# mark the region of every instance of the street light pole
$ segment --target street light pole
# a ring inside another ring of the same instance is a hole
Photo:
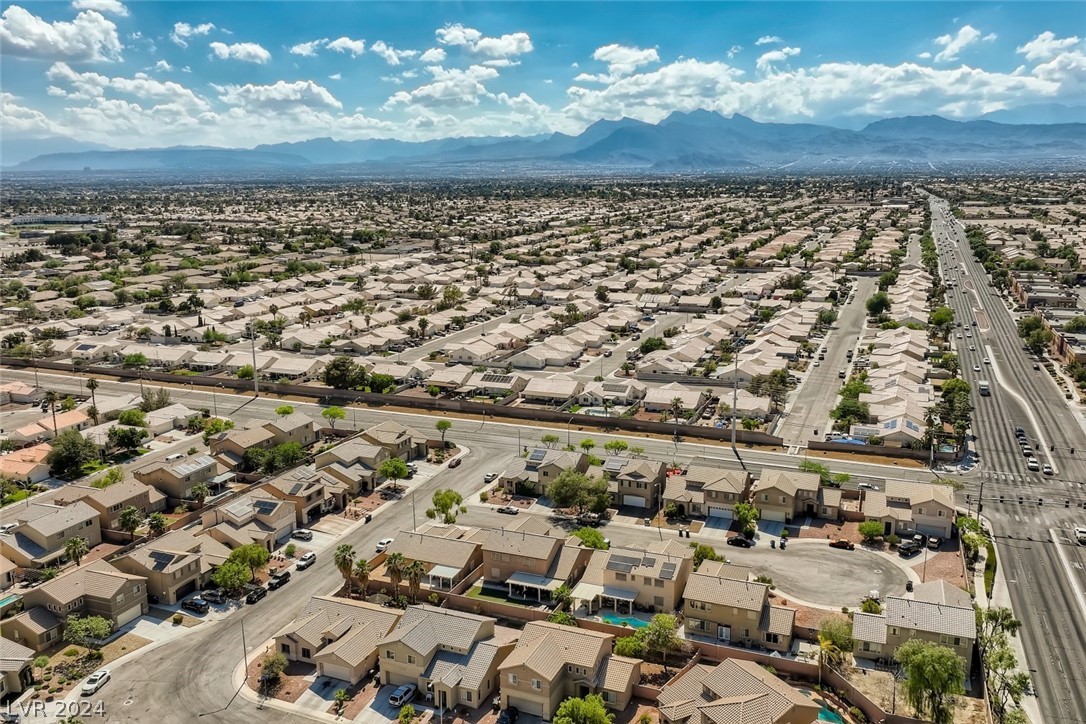
[[[249,324],[249,328],[253,366],[254,397],[259,394],[257,363],[255,347],[255,327],[251,321]]]
[[[731,446],[733,454],[740,463],[743,470],[747,470],[745,464],[738,452],[736,443],[737,433],[737,417],[738,373],[738,369],[739,355],[741,347],[745,342],[745,338],[740,337],[734,344],[733,366],[733,398],[731,426]]]
[[[574,418],[571,416],[567,422],[567,447],[571,445],[571,424]]]

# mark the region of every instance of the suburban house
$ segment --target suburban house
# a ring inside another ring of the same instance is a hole
[[[614,495],[617,505],[649,509],[656,507],[665,482],[667,469],[665,463],[653,460],[615,457],[606,459],[603,469],[609,480],[615,485]]]
[[[753,487],[750,500],[760,512],[760,518],[764,520],[790,523],[795,516],[808,515],[818,515],[818,493],[820,486],[820,478],[818,474],[799,471],[763,470],[760,477]]]
[[[916,638],[945,646],[953,650],[964,660],[966,675],[970,675],[974,646],[977,636],[975,611],[969,594],[947,582],[941,580],[917,585],[911,598],[886,596],[883,614],[855,613],[853,625],[853,656],[878,661],[892,661],[899,646],[911,639]]]
[[[732,518],[735,503],[746,501],[751,482],[751,477],[749,471],[732,471],[704,466],[690,465],[682,476],[674,476],[668,479],[663,494],[664,506],[675,505],[680,515]]]
[[[278,499],[262,491],[254,491],[223,505],[207,509],[201,516],[202,524],[208,535],[231,549],[244,545],[255,543],[262,545],[270,552],[289,537],[295,528],[296,515],[294,506],[289,502]]]
[[[564,471],[572,469],[584,473],[589,469],[589,459],[586,454],[578,452],[540,448],[536,448],[523,458],[516,458],[498,478],[498,484],[519,494],[544,495],[548,484]]]
[[[520,712],[551,720],[563,700],[570,697],[579,697],[598,692],[609,708],[622,711],[629,703],[634,687],[640,680],[641,660],[612,655],[613,635],[546,622],[536,621],[526,624],[515,647],[499,668],[501,679],[501,704],[503,708],[516,707]]]
[[[40,568],[55,564],[61,559],[66,557],[65,544],[71,538],[79,537],[86,541],[88,548],[92,548],[101,543],[100,513],[82,500],[65,506],[40,503],[32,503],[26,506],[19,506],[15,514],[16,528],[9,533],[0,537],[0,552],[21,567]]]
[[[260,487],[274,497],[289,503],[294,507],[297,527],[304,527],[325,512],[345,509],[349,485],[321,471],[306,466],[294,468],[279,475]]]
[[[577,579],[584,570],[592,550],[581,546],[577,538],[567,539],[518,531],[496,529],[490,531],[482,546],[483,560],[483,586],[502,590],[511,598],[524,599],[549,603],[555,590]]]
[[[269,449],[275,446],[275,434],[263,427],[256,426],[247,428],[237,428],[219,433],[211,437],[209,441],[210,453],[229,469],[234,470],[241,465],[246,451],[251,448]]]
[[[166,496],[156,489],[137,480],[129,479],[101,489],[85,486],[67,485],[54,498],[54,504],[65,505],[81,500],[100,513],[100,525],[103,530],[118,529],[120,512],[130,506],[136,508],[144,517],[166,509]]]
[[[33,649],[6,638],[0,638],[0,700],[8,700],[20,694],[34,685],[33,660],[37,654]]]
[[[390,452],[385,448],[360,439],[353,439],[316,454],[314,461],[316,469],[327,474],[340,481],[347,484],[350,494],[357,494],[374,488],[379,480],[378,467],[390,457]]]
[[[13,438],[26,441],[43,440],[50,440],[63,433],[70,430],[77,430],[82,431],[90,426],[91,420],[83,410],[71,410],[66,412],[58,412],[55,416],[55,430],[54,426],[54,416],[50,413],[46,414],[38,421],[16,429],[12,433]]]
[[[134,471],[133,475],[142,482],[155,487],[169,498],[175,500],[191,499],[193,486],[203,483],[211,487],[211,482],[218,472],[218,464],[215,458],[208,455],[197,455],[172,462],[161,460]]]
[[[665,724],[773,724],[816,724],[822,707],[798,689],[788,684],[755,662],[736,659],[728,659],[717,665],[697,664],[664,686],[658,698],[658,704],[661,720]]]
[[[276,651],[284,654],[288,660],[316,664],[318,676],[325,676],[356,684],[377,664],[377,645],[394,627],[403,613],[399,610],[359,601],[347,600],[329,596],[313,596],[297,617],[274,636]]]
[[[736,643],[747,646],[761,646],[775,651],[788,652],[791,648],[795,610],[770,604],[769,585],[750,581],[745,578],[731,578],[728,564],[705,560],[697,571],[690,575],[685,588],[684,624],[687,635],[707,637],[726,644]]]
[[[273,435],[272,445],[278,445],[288,443],[297,443],[306,448],[317,441],[318,437],[317,424],[308,416],[302,413],[296,412],[286,416],[278,418],[264,424],[263,428]]]
[[[482,543],[490,533],[476,529],[467,529],[456,526],[431,526],[417,532],[400,531],[387,549],[388,553],[400,553],[409,561],[421,561],[427,571],[421,585],[431,589],[448,590],[477,568],[483,561]]]
[[[214,567],[222,563],[229,557],[230,549],[209,535],[195,535],[185,530],[175,530],[167,533],[111,561],[112,565],[121,571],[147,578],[147,593],[158,596],[164,604],[174,604],[205,585]]]
[[[446,709],[458,707],[476,708],[500,688],[498,668],[514,649],[520,631],[496,626],[496,619],[426,605],[408,607],[396,627],[378,644],[381,667],[381,682],[392,685],[415,684],[425,697],[427,704]]]
[[[397,457],[407,461],[419,458],[427,458],[428,438],[412,428],[406,427],[390,419],[362,431],[361,436],[364,440],[386,449],[392,457]]]
[[[612,608],[617,613],[632,613],[635,608],[658,612],[672,612],[678,607],[692,570],[694,549],[669,538],[649,544],[646,550],[616,547],[593,551],[585,572],[571,593],[573,611],[578,611],[583,606],[586,614],[591,615],[602,607]]]
[[[866,521],[878,520],[884,524],[884,535],[896,534],[903,537],[917,532],[927,535],[947,538],[951,536],[955,515],[953,489],[949,486],[888,480],[884,491],[866,491],[862,508]]]
[[[31,483],[42,483],[50,477],[50,468],[45,459],[53,448],[47,443],[39,443],[39,444],[13,451],[4,456],[0,456],[0,478]]]
[[[62,636],[65,620],[71,615],[89,615],[100,616],[110,621],[115,630],[146,613],[148,609],[146,579],[141,576],[123,573],[104,560],[98,560],[69,571],[32,589],[22,592],[24,611],[5,621],[4,636],[40,652]]]

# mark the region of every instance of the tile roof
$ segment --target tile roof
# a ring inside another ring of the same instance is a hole
[[[721,578],[698,571],[689,577],[684,594],[685,599],[760,612],[768,599],[769,585],[743,580]]]
[[[818,474],[799,471],[763,470],[759,479],[753,488],[758,492],[762,492],[767,489],[778,489],[793,497],[800,490],[815,491],[819,488],[820,479]]]
[[[166,497],[155,488],[147,485],[137,480],[129,479],[94,492],[87,497],[99,505],[107,509],[111,506],[125,503],[144,494],[148,495],[149,499],[153,503]]]
[[[635,684],[639,682],[641,660],[612,654],[604,658],[597,677],[597,686],[605,690],[625,692],[631,683]]]
[[[93,519],[96,525],[100,514],[86,503],[81,500],[63,507],[42,505],[40,507],[44,514],[38,515],[31,521],[27,523],[27,527],[46,537],[61,533],[76,524]]]
[[[98,560],[59,576],[38,586],[37,592],[48,596],[59,603],[68,603],[84,596],[103,599],[111,599],[132,581],[147,581],[144,577],[121,572],[103,560]]]
[[[562,541],[554,537],[529,533],[521,531],[508,531],[504,529],[496,529],[491,531],[483,545],[483,551],[511,554],[529,558],[550,560],[554,557]]]
[[[856,612],[853,617],[853,640],[863,641],[880,644],[885,644],[887,640],[887,628],[885,615]]]
[[[937,580],[915,586],[913,596],[914,600],[936,603],[964,608],[971,608],[973,604],[972,598],[966,591],[943,580]]]
[[[361,662],[374,651],[379,641],[389,632],[399,619],[400,612],[363,602],[349,601],[328,596],[313,596],[296,618],[277,633],[275,637],[289,636],[308,643],[319,651],[314,658],[334,656],[353,666]],[[326,634],[337,640],[320,650]]]
[[[611,650],[612,635],[546,622],[537,621],[526,624],[515,648],[502,664],[502,670],[522,665],[549,681],[553,681],[568,664],[591,669]]]
[[[494,619],[483,616],[442,609],[427,605],[410,606],[404,613],[398,624],[379,644],[389,643],[398,641],[423,656],[429,656],[439,647],[467,650],[482,636],[488,623],[493,623]]]
[[[56,628],[62,624],[61,620],[51,612],[42,606],[37,606],[18,614],[10,619],[10,621],[18,621],[31,632],[39,635],[45,632]]]
[[[15,642],[5,638],[0,638],[0,673],[5,672],[19,672],[29,664],[35,656],[34,650]]]
[[[729,659],[714,667],[702,664],[695,665],[678,679],[664,686],[658,700],[661,713],[672,721],[682,721],[700,712],[700,720],[717,724],[777,724],[781,722],[813,722],[818,715],[820,706],[754,662]]]
[[[976,619],[974,609],[956,606],[891,596],[886,598],[885,613],[888,626],[922,631],[970,639],[976,639]]]
[[[427,564],[449,566],[461,569],[468,565],[472,557],[479,548],[479,544],[473,541],[463,540],[437,535],[400,531],[388,549],[389,553],[400,552],[409,560],[418,560]]]

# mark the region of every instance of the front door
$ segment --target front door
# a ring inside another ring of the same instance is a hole
[[[717,638],[721,641],[726,642],[730,642],[731,638],[731,627],[723,625],[718,625]]]

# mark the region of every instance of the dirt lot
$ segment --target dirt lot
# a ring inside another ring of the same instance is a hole
[[[314,666],[300,662],[289,662],[287,667],[280,676],[277,685],[269,692],[274,698],[293,703],[307,690],[311,682],[306,680],[305,676],[311,676],[315,670]],[[266,655],[270,653],[270,649],[254,655],[247,669],[247,683],[253,691],[260,693],[260,678],[263,661]]]
[[[497,486],[488,491],[487,504],[502,506],[509,505],[524,509],[528,508],[536,502],[536,498],[526,496],[512,495],[508,491],[504,491],[499,495]]]
[[[874,464],[891,465],[908,468],[926,468],[926,462],[907,458],[897,458],[885,456],[852,454],[834,451],[807,450],[804,456],[808,458],[823,458],[845,460],[855,462],[868,462]]]
[[[958,552],[945,551],[937,553],[929,559],[926,565],[922,562],[912,566],[913,570],[927,582],[943,580],[965,590],[968,590],[964,574],[963,562]]]
[[[772,604],[789,608],[796,611],[795,626],[816,630],[820,629],[822,621],[832,618],[845,620],[847,617],[842,613],[819,608],[810,607],[798,604],[774,592],[770,594],[770,600]]]
[[[915,717],[915,712],[909,705],[905,698],[902,685],[896,686],[896,707],[893,701],[895,686],[893,676],[889,672],[849,667],[843,671],[845,678],[873,702],[877,704],[885,711],[892,711],[899,715]],[[988,720],[983,700],[975,697],[959,696],[952,721],[956,724],[987,724]]]
[[[348,688],[346,692],[350,698],[342,711],[337,713],[343,718],[348,721],[352,720],[373,701],[380,688],[378,680],[370,679]],[[335,703],[326,712],[333,715],[337,714]]]
[[[92,672],[107,665],[111,662],[150,643],[147,639],[129,633],[121,636],[100,649],[102,656],[101,660],[86,658],[89,649],[69,644],[62,644],[44,653],[50,660],[44,674],[50,678],[44,682],[46,686],[41,692],[42,697],[49,696],[48,688],[59,689],[51,695],[62,698]],[[77,651],[76,655],[68,656],[66,652]],[[59,682],[63,678],[65,683]]]
[[[846,522],[838,523],[834,521],[823,519],[813,519],[810,526],[800,527],[798,531],[798,538],[807,539],[813,538],[827,540],[846,538],[855,543],[859,544],[862,539],[858,530],[859,522]],[[794,533],[795,527],[790,528]]]

